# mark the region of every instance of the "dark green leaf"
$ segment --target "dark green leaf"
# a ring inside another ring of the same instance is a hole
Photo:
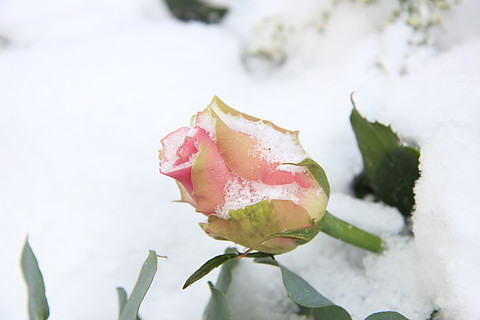
[[[209,273],[214,269],[218,267],[228,261],[238,257],[238,253],[227,253],[225,254],[219,255],[209,260],[205,263],[188,278],[183,287],[185,289],[192,284],[205,276]]]
[[[231,320],[231,316],[229,306],[226,298],[224,292],[218,289],[209,281],[208,284],[210,288],[212,295],[210,300],[205,311],[203,319],[208,320]]]
[[[29,318],[32,320],[41,320],[48,319],[49,315],[49,309],[45,293],[45,289],[44,282],[41,271],[40,271],[37,260],[29,244],[27,239],[24,246],[22,254],[21,263],[23,274],[27,284],[28,290],[28,302]]]
[[[165,0],[165,4],[166,3],[171,13],[178,19],[182,21],[200,21],[206,23],[217,23],[221,21],[228,11],[227,8],[212,6],[198,0]]]
[[[414,205],[413,187],[419,176],[418,164],[419,152],[410,147],[403,146],[397,135],[393,132],[391,128],[377,122],[373,123],[369,122],[363,117],[360,114],[354,105],[350,118],[351,123],[356,136],[358,145],[363,157],[365,177],[357,178],[357,184],[354,188],[361,189],[355,193],[358,195],[368,190],[368,184],[377,198],[392,206],[396,207],[405,216],[410,215]]]
[[[310,173],[324,191],[328,199],[330,196],[330,188],[328,180],[325,172],[321,166],[313,160],[309,158],[307,158],[297,164],[293,164],[295,165],[302,166],[306,167],[309,171]]]
[[[363,170],[361,173],[354,177],[353,185],[353,189],[354,193],[357,198],[362,199],[366,197],[366,196],[370,194],[374,194],[374,191],[369,181],[367,176]]]
[[[302,278],[285,267],[272,258],[264,258],[260,259],[255,259],[255,262],[272,265],[279,267],[282,274],[282,279],[288,295],[294,302],[301,306],[312,309],[310,312],[316,320],[326,319],[337,320],[351,320],[351,318],[347,311],[340,306],[336,305],[318,292]],[[303,307],[302,311],[304,314],[308,311]]]
[[[142,267],[137,281],[132,292],[130,297],[126,302],[122,310],[120,315],[119,320],[136,320],[138,316],[138,312],[140,305],[143,300],[152,282],[157,269],[157,254],[153,251],[149,251],[149,254]],[[119,298],[119,300],[124,298]]]
[[[209,260],[205,263],[188,278],[183,287],[184,289],[204,277],[214,269],[229,261],[240,257],[251,258],[271,257],[272,255],[267,253],[259,252],[255,252],[242,255],[236,250],[233,248],[227,248],[226,253],[215,257]],[[237,264],[237,261],[233,261],[233,263]]]
[[[375,313],[367,317],[365,320],[408,320],[407,318],[400,314],[396,312],[390,311],[386,312],[381,312]]]

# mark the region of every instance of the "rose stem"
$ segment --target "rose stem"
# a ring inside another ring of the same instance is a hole
[[[350,244],[370,251],[376,253],[381,253],[385,247],[384,243],[379,237],[358,228],[338,218],[326,211],[323,220],[321,227],[321,231],[337,239]]]

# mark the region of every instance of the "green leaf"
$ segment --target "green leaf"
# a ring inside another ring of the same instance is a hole
[[[219,255],[209,260],[205,263],[188,278],[183,287],[185,289],[192,284],[205,276],[209,273],[214,269],[225,263],[230,260],[237,258],[239,256],[238,253],[228,253]]]
[[[209,281],[208,284],[210,288],[212,296],[208,304],[204,314],[203,319],[208,320],[232,320],[229,307],[225,294],[222,291],[218,289]]]
[[[328,199],[330,196],[330,186],[325,172],[321,166],[313,160],[309,158],[307,158],[294,165],[303,166],[307,168],[320,187],[323,189]]]
[[[282,275],[282,280],[288,295],[294,302],[303,307],[302,310],[303,314],[307,313],[306,308],[310,308],[310,314],[312,314],[316,320],[326,319],[337,320],[351,320],[351,318],[347,311],[341,307],[335,304],[322,295],[302,278],[285,267],[272,258],[264,258],[260,259],[255,259],[255,262],[265,264],[276,266],[280,268]]]
[[[391,128],[377,122],[373,123],[369,122],[358,112],[352,99],[354,106],[350,118],[351,124],[356,136],[358,145],[363,157],[364,167],[364,177],[357,178],[355,187],[357,196],[368,191],[370,186],[373,191],[375,196],[387,204],[396,207],[405,216],[409,216],[414,206],[414,198],[413,189],[415,182],[419,177],[419,152],[413,148],[404,146],[398,137]]]
[[[126,291],[122,288],[121,287],[117,287],[117,291],[119,304],[119,318],[120,316],[122,311],[127,301],[127,295]],[[136,320],[141,320],[137,313],[137,315]]]
[[[28,287],[28,301],[29,319],[34,320],[41,320],[48,319],[49,315],[49,309],[45,293],[45,289],[44,282],[41,271],[40,271],[37,260],[28,242],[28,237],[23,249],[21,260],[22,271]]]
[[[231,319],[230,311],[229,309],[228,302],[225,296],[230,286],[232,279],[232,270],[236,267],[238,263],[238,259],[233,259],[235,260],[230,260],[223,264],[220,272],[215,286],[210,282],[208,282],[212,295],[204,313],[204,319],[211,320],[219,319],[220,320],[227,319]],[[238,257],[238,252],[233,248],[227,248],[225,252],[227,254],[236,253]],[[264,256],[260,252],[258,256]]]
[[[224,17],[229,10],[226,8],[209,5],[201,1],[197,0],[164,0],[168,7],[171,13],[178,19],[182,21],[188,21],[192,20],[207,23],[219,23]]]
[[[150,250],[149,254],[142,267],[138,278],[130,297],[126,302],[119,316],[119,320],[136,320],[138,316],[138,312],[140,305],[148,290],[152,282],[157,269],[157,255],[154,251]],[[119,296],[119,300],[124,298]]]
[[[400,314],[396,312],[390,311],[386,311],[388,312],[381,312],[375,313],[367,317],[365,320],[407,320],[409,319]]]
[[[226,248],[225,254],[219,255],[209,260],[205,263],[188,278],[183,287],[185,289],[192,284],[204,277],[214,269],[229,261],[240,257],[251,258],[257,258],[272,257],[272,255],[268,253],[260,252],[254,252],[246,254],[240,254],[236,249],[232,248]],[[233,260],[235,261],[231,261],[231,266],[235,265],[239,261]]]
[[[116,289],[117,291],[119,307],[119,315],[120,315],[127,301],[127,294],[125,290],[121,287],[117,287]]]

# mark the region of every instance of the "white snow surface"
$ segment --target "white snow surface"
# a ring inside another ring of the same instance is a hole
[[[434,309],[440,308],[440,319],[480,319],[480,273],[478,188],[480,151],[480,26],[480,2],[465,0],[445,12],[443,24],[432,31],[429,44],[418,46],[408,44],[415,33],[401,21],[385,23],[394,3],[363,4],[344,1],[334,6],[328,1],[263,0],[223,1],[232,9],[222,25],[179,22],[172,18],[162,2],[150,0],[62,1],[1,0],[0,5],[0,122],[0,250],[1,254],[0,319],[26,319],[26,292],[19,265],[22,247],[27,235],[43,272],[52,319],[111,319],[117,316],[116,286],[122,286],[130,293],[150,248],[169,258],[159,260],[159,269],[139,312],[143,319],[199,319],[210,295],[206,281],[216,279],[218,269],[183,292],[181,288],[187,277],[206,260],[222,252],[230,243],[212,240],[197,225],[205,219],[190,206],[172,202],[180,197],[174,181],[158,173],[158,151],[161,137],[186,124],[193,113],[204,109],[215,93],[233,108],[299,132],[305,152],[323,166],[329,178],[332,193],[328,209],[337,216],[384,237],[389,249],[381,255],[368,253],[321,234],[311,242],[277,259],[311,283],[317,290],[361,320],[375,311],[395,310],[414,320],[426,320]],[[354,175],[362,170],[362,162],[348,118],[351,108],[350,93],[354,91],[358,109],[369,119],[391,124],[404,140],[417,143],[421,149],[421,177],[415,189],[417,208],[413,218],[414,238],[403,233],[403,221],[397,210],[381,204],[354,199],[349,185]],[[302,319],[283,290],[278,269],[241,260],[228,295],[234,319]],[[262,43],[262,21],[282,21],[290,32],[263,48],[273,56],[272,60],[248,54],[252,44]],[[331,10],[322,33],[316,27],[324,10]]]

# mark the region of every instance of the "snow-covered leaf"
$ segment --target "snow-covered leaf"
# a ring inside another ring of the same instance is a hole
[[[414,198],[413,189],[415,182],[419,177],[419,155],[418,151],[410,147],[404,146],[398,137],[391,128],[377,122],[373,123],[366,120],[358,111],[354,106],[350,118],[351,123],[356,136],[358,145],[363,157],[364,171],[354,182],[354,190],[358,196],[363,196],[371,189],[376,197],[389,205],[396,207],[405,217],[410,215],[414,205]]]
[[[39,268],[37,260],[29,244],[27,239],[24,246],[21,261],[22,271],[28,287],[28,307],[30,320],[41,320],[48,319],[49,315],[49,307],[46,299],[44,282],[42,274]]]

